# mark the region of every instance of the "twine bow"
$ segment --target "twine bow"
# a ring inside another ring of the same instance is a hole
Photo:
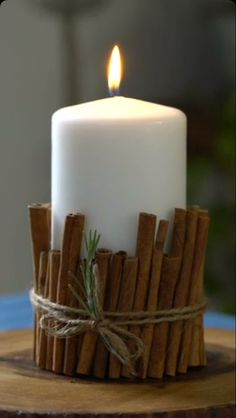
[[[135,375],[135,370],[134,365],[136,360],[142,355],[144,348],[142,340],[135,335],[109,319],[101,318],[97,320],[89,319],[90,318],[82,319],[83,318],[72,319],[71,314],[65,313],[67,307],[63,307],[62,305],[57,305],[57,309],[51,309],[51,303],[49,300],[41,298],[40,296],[35,294],[33,290],[31,290],[31,300],[33,304],[40,307],[44,312],[40,319],[40,327],[48,334],[60,338],[67,338],[77,336],[89,331],[94,332],[99,334],[108,350],[110,352],[116,356],[121,363],[127,366],[131,374]],[[128,340],[133,342],[133,353],[129,350],[127,343]],[[81,310],[78,309],[79,313],[81,316]],[[86,314],[84,310],[82,314]]]
[[[182,308],[163,310],[152,312],[147,311],[135,312],[103,312],[98,320],[89,318],[86,310],[73,308],[55,303],[35,293],[34,289],[30,290],[30,298],[32,303],[35,307],[40,309],[43,313],[40,319],[40,327],[48,334],[60,338],[67,338],[80,335],[88,331],[95,332],[99,334],[108,350],[118,358],[120,362],[128,367],[130,374],[135,375],[135,361],[143,355],[144,347],[142,340],[134,334],[123,328],[129,325],[138,325],[142,326],[153,325],[164,322],[173,322],[181,320],[191,320],[202,314],[207,305],[206,299],[200,303],[195,305]],[[126,344],[131,340],[133,344]],[[130,347],[130,346],[132,346],[132,353]]]

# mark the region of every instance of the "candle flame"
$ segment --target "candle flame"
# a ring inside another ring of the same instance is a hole
[[[110,93],[113,96],[118,95],[119,91],[119,88],[121,80],[122,73],[121,58],[119,47],[116,44],[113,48],[108,65],[108,85]]]

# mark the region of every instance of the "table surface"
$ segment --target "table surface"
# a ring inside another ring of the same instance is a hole
[[[205,332],[205,339],[208,358],[208,367],[189,370],[189,374],[157,380],[149,379],[144,381],[91,379],[79,377],[75,378],[68,378],[38,369],[34,364],[32,358],[33,330],[25,330],[9,331],[1,333],[0,344],[0,418],[10,418],[17,417],[38,418],[43,417],[72,418],[107,418],[115,417],[126,418],[136,417],[149,418],[201,418],[235,418],[235,396],[234,383],[235,353],[234,346],[235,340],[233,331],[212,329],[207,328]]]
[[[62,418],[74,416],[80,418],[86,416],[101,418],[115,416],[126,418],[139,415],[143,417],[153,418],[159,416],[188,418],[191,414],[191,418],[223,416],[233,418],[235,413],[234,371],[235,367],[234,360],[235,355],[234,344],[235,338],[233,332],[228,330],[235,328],[235,321],[233,317],[215,312],[207,312],[205,316],[205,338],[208,357],[208,367],[172,379],[159,382],[120,382],[110,382],[81,379],[67,379],[38,369],[32,362],[32,356],[33,330],[20,328],[31,328],[33,324],[33,314],[30,303],[28,293],[0,296],[0,331],[8,331],[0,334],[0,417],[8,418],[18,415],[19,411],[26,417],[55,416]],[[70,405],[68,411],[68,401],[65,393],[70,394]],[[24,394],[30,392],[30,397]]]
[[[33,325],[33,314],[28,294],[28,292],[24,292],[22,293],[0,296],[0,330],[3,331],[20,329],[25,328],[31,328]],[[217,312],[209,311],[205,314],[205,328],[221,328],[231,330],[235,330],[235,318],[232,316]]]

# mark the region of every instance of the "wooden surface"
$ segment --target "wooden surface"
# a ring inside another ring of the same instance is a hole
[[[40,370],[34,366],[32,359],[32,353],[33,333],[29,330],[4,333],[0,334],[0,418],[17,417],[18,413],[21,418],[54,416],[58,418],[67,417],[73,418],[78,417],[121,417],[129,418],[133,416],[137,418],[231,418],[235,417],[234,386],[234,335],[231,331],[215,330],[206,330],[206,338],[209,364],[207,368],[192,370],[188,375],[184,375],[173,378],[168,378],[163,381],[130,382],[125,380],[118,382],[93,380],[89,379],[70,379]]]

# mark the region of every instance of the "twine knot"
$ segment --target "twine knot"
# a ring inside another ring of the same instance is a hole
[[[111,321],[108,319],[98,319],[100,320],[95,320],[94,323],[94,328],[92,329],[97,330],[98,330],[102,328],[109,328],[111,325]]]

